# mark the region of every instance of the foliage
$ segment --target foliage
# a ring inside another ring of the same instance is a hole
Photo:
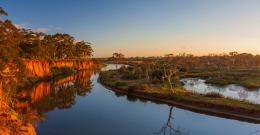
[[[71,59],[75,58],[79,59],[83,58],[87,58],[91,56],[93,51],[91,45],[91,43],[83,41],[76,41],[74,37],[68,34],[59,33],[53,34],[55,35],[49,34],[36,32],[29,29],[18,28],[9,20],[0,19],[0,68],[1,70],[6,63],[11,63],[16,64],[20,66],[22,65],[21,59],[25,58],[32,59],[44,59],[48,60],[55,59]],[[2,9],[4,8],[0,7],[0,15],[9,15]]]
[[[258,116],[260,112],[260,105],[251,103],[246,101],[241,101],[229,98],[224,97],[218,93],[199,94],[197,93],[187,91],[178,85],[174,87],[174,94],[169,90],[169,86],[162,84],[156,85],[152,84],[148,81],[143,79],[130,80],[126,80],[121,78],[117,75],[118,71],[117,70],[113,71],[103,71],[100,75],[100,79],[101,83],[112,88],[119,90],[128,94],[132,94],[138,97],[145,97],[152,100],[159,101],[167,101],[167,103],[172,103],[176,102],[188,105],[188,106],[193,105],[191,106],[197,107],[213,109],[218,109],[234,113],[240,113],[248,115]],[[129,87],[119,87],[115,85],[114,81],[120,82],[121,81],[127,83]]]
[[[205,94],[206,97],[219,98],[223,98],[224,96],[218,93],[212,92]]]
[[[139,88],[137,86],[133,85],[129,86],[128,85],[127,91],[128,89],[128,93],[131,93],[137,90]]]
[[[235,84],[239,84],[245,87],[250,88],[260,88],[260,81],[259,77],[260,73],[260,55],[255,55],[247,53],[229,52],[231,53],[215,54],[211,54],[204,56],[195,56],[191,54],[184,54],[186,53],[176,55],[172,54],[168,54],[163,57],[138,57],[124,58],[124,61],[120,61],[119,63],[132,65],[126,69],[119,69],[121,74],[120,76],[125,79],[145,79],[150,81],[151,83],[156,84],[164,83],[168,82],[168,85],[171,86],[177,85],[179,77],[199,77],[207,79],[207,83],[219,84],[220,85]],[[107,61],[111,61],[108,58]]]
[[[124,59],[124,55],[121,53],[113,53],[112,56],[111,60],[112,58],[113,62],[114,60],[116,64],[119,64],[120,61],[121,63]]]
[[[123,86],[127,86],[127,83],[118,81],[115,83],[115,86],[119,87]]]
[[[54,67],[50,70],[52,70],[52,74],[53,76],[66,75],[72,74],[76,72],[76,70],[72,68],[66,67]]]
[[[8,14],[1,6],[0,8],[0,15],[4,15],[7,16]]]

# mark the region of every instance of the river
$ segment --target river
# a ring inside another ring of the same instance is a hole
[[[152,135],[156,134],[167,135],[171,134],[178,135],[260,135],[260,124],[259,124],[224,118],[197,113],[187,110],[181,109],[177,107],[164,104],[159,104],[149,101],[141,100],[123,95],[120,95],[104,87],[97,81],[99,74],[91,71],[84,71],[72,76],[48,82],[43,82],[29,89],[30,93],[25,92],[29,90],[23,91],[19,95],[30,95],[32,99],[24,103],[30,102],[26,105],[21,105],[21,112],[28,113],[24,117],[36,125],[36,130],[38,135]],[[110,65],[105,69],[114,69],[115,65]]]

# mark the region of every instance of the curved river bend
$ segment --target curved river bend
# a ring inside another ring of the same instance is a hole
[[[98,74],[91,71],[86,71],[69,77],[54,81],[41,83],[30,90],[31,99],[29,106],[26,110],[30,113],[27,119],[35,123],[37,128],[37,134],[42,135],[152,135],[156,134],[167,135],[171,134],[182,135],[255,135],[260,135],[260,125],[241,121],[217,117],[193,112],[164,104],[157,104],[149,101],[141,100],[130,97],[117,94],[107,89],[97,82]],[[105,69],[114,69],[115,65],[110,65]],[[35,115],[38,117],[33,117]]]

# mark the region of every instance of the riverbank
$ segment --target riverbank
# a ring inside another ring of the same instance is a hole
[[[3,107],[5,106],[2,101],[0,104],[1,108],[0,109],[0,134],[3,135],[36,135],[35,129],[34,128],[32,124],[24,122],[21,120],[20,119],[18,113],[17,113],[9,107]]]
[[[260,123],[260,105],[244,101],[240,101],[228,98],[225,98],[220,95],[213,93],[205,95],[189,92],[185,90],[181,87],[175,87],[175,92],[173,95],[170,91],[166,86],[160,85],[153,85],[148,82],[144,80],[130,80],[122,79],[116,75],[117,71],[113,70],[114,71],[106,71],[101,73],[99,80],[102,84],[112,89],[113,91],[128,95],[134,96],[135,97],[147,99],[153,101],[165,103],[179,106],[183,108],[205,113],[210,114],[231,118],[248,121],[253,122]]]
[[[3,135],[36,135],[35,129],[31,123],[25,122],[21,120],[19,115],[10,105],[9,97],[8,99],[7,96],[8,91],[4,91],[5,87],[7,87],[0,79],[0,134]]]
[[[53,74],[51,76],[37,77],[32,77],[21,79],[24,81],[17,82],[12,78],[5,78],[7,79],[0,78],[0,130],[0,134],[3,135],[36,135],[35,127],[31,123],[27,122],[22,119],[23,115],[16,111],[17,104],[15,104],[15,100],[16,100],[21,97],[17,97],[17,93],[22,89],[29,87],[31,87],[43,81],[50,80],[54,78],[59,78],[67,76],[77,72],[77,71],[71,68],[63,67],[61,68],[56,68],[53,70]],[[7,82],[5,83],[3,85],[3,82]],[[16,83],[11,83],[14,82]]]
[[[19,95],[20,90],[32,87],[41,82],[53,79],[63,78],[81,71],[82,70],[92,70],[92,69],[96,70],[101,69],[102,65],[95,63],[89,61],[90,65],[78,65],[75,67],[65,65],[63,66],[60,65],[52,67],[47,67],[51,69],[46,69],[46,65],[42,64],[43,62],[37,65],[37,63],[33,63],[33,65],[29,70],[30,74],[19,77],[19,78],[14,75],[13,77],[0,77],[0,134],[7,135],[17,135],[15,134],[24,135],[36,135],[35,128],[33,124],[23,120],[23,114],[19,111],[17,111],[17,105],[15,100],[24,98]],[[8,69],[4,71],[9,74],[14,72],[6,72],[9,71],[13,71]],[[34,99],[32,99],[26,99],[30,101]]]

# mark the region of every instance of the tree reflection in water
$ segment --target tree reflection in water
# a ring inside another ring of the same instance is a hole
[[[157,132],[153,133],[155,134],[164,135],[188,135],[188,132],[181,131],[181,129],[175,128],[173,124],[174,117],[173,116],[174,109],[173,106],[170,106],[170,109],[168,118],[165,124],[163,124],[162,128]]]
[[[55,80],[55,79],[49,82],[44,82],[40,83],[33,87],[32,88],[23,90],[19,93],[18,92],[17,101],[17,111],[18,111],[24,114],[22,116],[25,121],[35,124],[36,124],[40,121],[45,119],[46,116],[44,116],[45,113],[55,109],[55,108],[62,109],[71,108],[76,102],[76,97],[79,96],[86,96],[90,91],[92,87],[93,86],[90,78],[93,73],[93,71],[87,70],[85,71],[81,71],[73,75],[60,79]]]

